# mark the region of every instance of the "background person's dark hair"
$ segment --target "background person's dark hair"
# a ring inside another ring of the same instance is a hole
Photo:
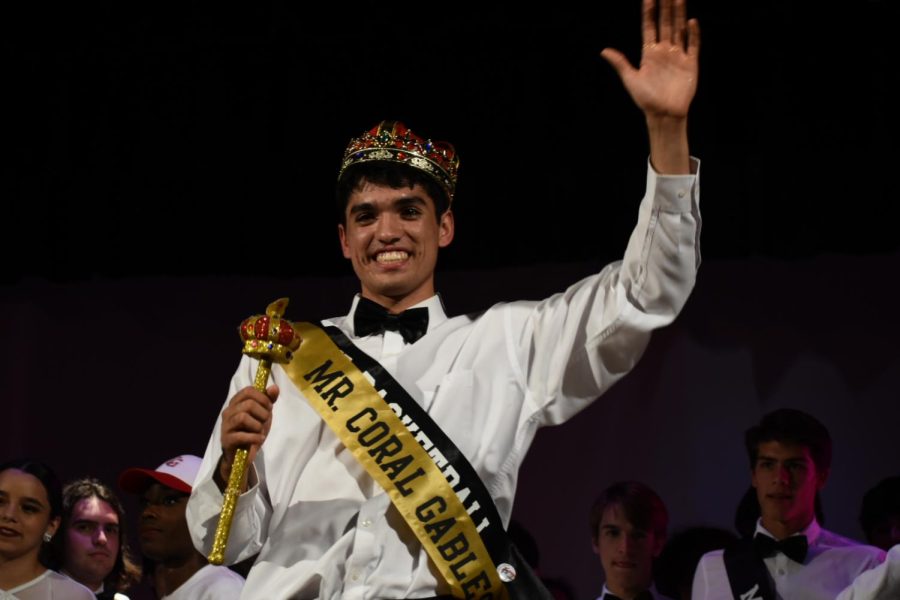
[[[557,577],[545,577],[540,580],[555,600],[576,600],[576,594],[571,584],[564,579]]]
[[[83,478],[68,483],[63,489],[63,509],[61,526],[52,543],[54,550],[54,558],[58,563],[53,569],[58,570],[65,564],[65,541],[73,510],[80,500],[95,497],[109,505],[115,512],[118,518],[120,531],[119,538],[119,548],[113,569],[104,580],[104,589],[123,592],[141,580],[141,567],[132,557],[125,533],[125,511],[118,497],[109,486],[94,478]]]
[[[665,537],[668,525],[668,512],[661,498],[650,488],[642,483],[634,481],[626,481],[613,484],[601,493],[592,506],[589,517],[589,523],[591,530],[591,539],[596,543],[598,539],[598,531],[604,511],[611,506],[620,506],[627,519],[633,527],[653,533],[658,537]]]
[[[900,476],[892,476],[884,479],[866,492],[863,498],[859,518],[860,525],[869,543],[873,543],[873,534],[876,527],[893,517],[900,518]]]
[[[725,548],[739,539],[733,532],[720,528],[699,526],[688,528],[677,533],[668,540],[660,555],[654,562],[654,581],[657,588],[661,593],[669,597],[681,600],[690,599],[694,574],[700,560],[705,553]]]
[[[40,461],[28,458],[20,458],[0,464],[0,472],[10,469],[18,470],[33,476],[41,482],[46,491],[50,512],[50,519],[61,516],[62,510],[62,487],[60,481],[53,470],[47,464]],[[38,557],[40,562],[46,567],[52,569],[55,561],[51,544],[44,542],[41,546]]]
[[[336,205],[339,223],[345,223],[346,209],[350,196],[366,182],[398,189],[406,187],[412,187],[419,183],[434,202],[438,221],[450,204],[448,196],[442,187],[431,176],[416,168],[404,164],[378,161],[353,164],[343,173],[336,186]]]
[[[745,443],[752,470],[755,466],[760,444],[772,441],[803,446],[807,448],[818,472],[823,473],[830,469],[832,454],[832,441],[829,433],[825,426],[812,416],[799,410],[786,408],[776,410],[763,416],[759,424],[747,430],[745,434]]]

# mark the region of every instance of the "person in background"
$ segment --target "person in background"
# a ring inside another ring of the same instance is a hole
[[[696,526],[685,529],[669,537],[660,555],[654,563],[654,580],[660,592],[678,600],[690,600],[694,574],[702,556],[711,551],[725,548],[740,538],[731,531],[713,527]],[[754,496],[753,503],[757,504]]]
[[[760,513],[753,537],[743,539],[723,550],[717,550],[704,555],[697,567],[692,592],[693,600],[721,600],[746,598],[832,600],[862,572],[879,564],[884,558],[884,551],[860,544],[823,529],[816,518],[816,498],[828,480],[832,456],[832,440],[824,425],[807,413],[792,409],[779,409],[764,415],[759,423],[745,432],[745,444],[751,468],[751,483],[756,492]]]
[[[142,510],[139,521],[140,532],[139,537],[141,552],[145,559],[146,576],[152,577],[152,584],[159,600],[227,600],[239,598],[244,581],[242,577],[226,567],[209,565],[205,557],[194,548],[187,528],[185,508],[201,462],[199,456],[181,455],[168,460],[155,469],[128,468],[119,475],[119,487],[127,492],[140,495]]]
[[[886,551],[900,543],[900,476],[894,476],[883,479],[875,486],[866,492],[863,499],[860,514],[859,521],[868,543]]]
[[[657,591],[653,581],[653,568],[655,560],[660,554],[667,540],[668,513],[663,501],[651,488],[640,482],[627,481],[617,483],[605,489],[593,504],[589,519],[593,551],[599,556],[606,579],[602,592],[597,600],[662,600],[667,598]]]
[[[49,569],[50,556],[50,544],[60,525],[62,509],[61,484],[51,468],[43,463],[27,459],[18,459],[0,465],[0,599],[41,600],[48,598],[56,600],[94,600],[94,595],[89,589],[66,576]]]
[[[63,506],[61,528],[54,540],[55,553],[60,559],[59,570],[90,589],[101,599],[128,600],[123,592],[140,580],[141,570],[130,554],[127,542],[122,530],[125,522],[125,511],[119,499],[109,486],[94,478],[83,478],[68,483],[63,490]]]

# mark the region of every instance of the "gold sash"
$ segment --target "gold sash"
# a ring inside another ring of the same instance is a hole
[[[303,341],[292,361],[283,366],[286,373],[321,417],[372,478],[384,489],[450,587],[454,597],[499,600],[507,597],[506,590],[471,517],[434,461],[366,377],[319,326],[298,322],[297,327]]]

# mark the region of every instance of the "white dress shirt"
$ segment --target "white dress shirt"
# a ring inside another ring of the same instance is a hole
[[[809,526],[796,535],[806,535],[808,544],[808,553],[803,563],[797,563],[782,553],[764,559],[764,563],[774,584],[777,598],[785,600],[832,600],[861,573],[881,563],[884,558],[884,552],[877,548],[861,544],[825,530],[813,519]],[[723,558],[723,549],[704,554],[695,573],[692,590],[692,600],[729,600],[733,598]],[[775,538],[758,522],[756,532]]]
[[[51,570],[47,570],[37,577],[27,582],[9,590],[0,590],[0,600],[96,600],[94,593],[88,588],[66,576]]]
[[[882,564],[863,573],[856,578],[853,583],[841,592],[835,600],[895,600],[900,599],[900,545],[895,545],[888,551],[886,559]]]
[[[219,566],[205,565],[177,588],[171,594],[164,596],[159,600],[234,600],[238,599],[245,582],[243,577],[226,567]]]
[[[671,323],[688,297],[699,263],[699,193],[696,176],[658,176],[649,168],[647,191],[623,260],[541,302],[515,302],[495,305],[480,315],[447,318],[437,296],[420,304],[430,311],[426,336],[409,346],[394,332],[358,338],[353,329],[354,300],[349,316],[330,321],[387,370],[432,417],[463,452],[482,479],[504,521],[510,518],[519,467],[538,427],[563,422],[589,404],[635,365],[649,340],[651,330]],[[417,598],[450,592],[385,492],[370,478],[276,364],[271,376],[282,392],[274,406],[272,428],[254,463],[259,483],[239,498],[225,560],[230,564],[259,553],[241,597],[246,599],[317,598],[352,600],[367,598]],[[194,543],[205,552],[210,549],[223,498],[212,477],[222,450],[217,420],[186,512]],[[244,357],[232,381],[229,396],[253,382],[256,362]]]

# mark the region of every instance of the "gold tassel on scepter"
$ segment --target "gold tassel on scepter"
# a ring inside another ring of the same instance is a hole
[[[257,315],[244,320],[239,329],[241,337],[244,342],[243,353],[259,360],[253,386],[257,390],[265,393],[272,362],[285,363],[290,361],[301,340],[292,323],[281,318],[289,302],[289,298],[281,298],[270,304],[266,310],[266,315]],[[224,496],[222,509],[215,533],[212,550],[208,557],[209,564],[223,565],[226,546],[237,501],[248,470],[248,448],[239,448],[235,454]]]

